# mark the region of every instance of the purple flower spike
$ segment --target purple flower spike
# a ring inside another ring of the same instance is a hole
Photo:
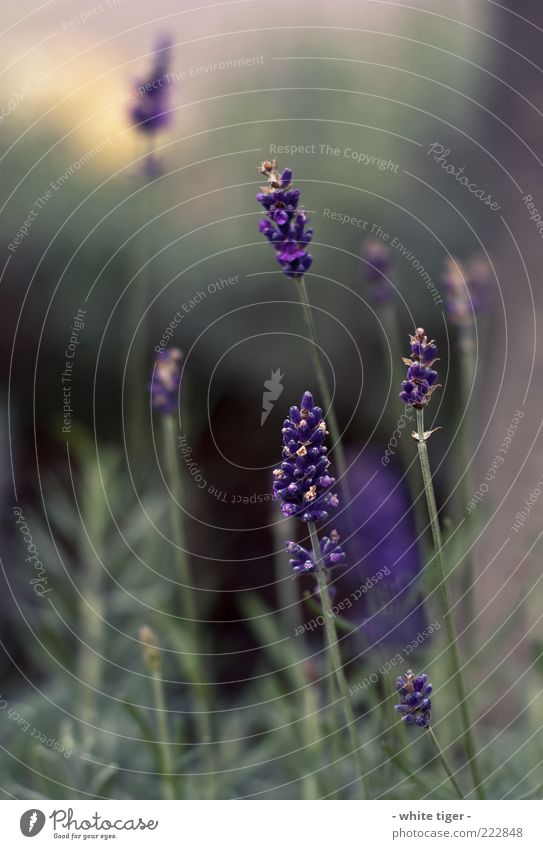
[[[282,431],[283,437],[282,462],[279,468],[274,469],[274,497],[282,501],[281,508],[284,516],[295,516],[305,522],[314,522],[328,518],[328,509],[338,507],[338,497],[330,491],[336,480],[328,475],[330,463],[327,457],[327,449],[325,443],[327,432],[321,409],[315,405],[311,393],[306,391],[303,396],[299,407],[290,407],[290,418],[285,420]]]
[[[323,565],[329,569],[345,562],[346,556],[339,543],[340,538],[337,530],[332,530],[329,537],[324,536],[319,541]],[[317,567],[313,554],[302,546],[294,542],[287,542],[287,551],[291,557],[290,564],[296,574],[303,574],[315,572]]]
[[[491,285],[493,278],[491,267],[485,258],[481,256],[476,256],[471,258],[465,267],[457,258],[446,260],[442,283],[445,295],[447,312],[450,322],[461,327],[471,324],[476,314],[482,312],[490,306],[491,300]]]
[[[410,335],[411,353],[411,358],[403,358],[404,363],[408,366],[407,379],[402,382],[402,389],[400,396],[405,404],[421,409],[427,405],[433,393],[440,386],[436,382],[438,374],[431,366],[436,362],[437,348],[433,340],[428,341],[424,329],[418,328],[415,335]]]
[[[172,75],[169,71],[170,63],[171,44],[167,39],[158,43],[155,51],[154,62],[148,77],[137,81],[135,89],[136,101],[130,106],[130,116],[132,122],[139,131],[152,135],[168,127],[171,122],[170,97],[170,86],[172,82]]]
[[[177,403],[181,380],[181,363],[184,355],[178,348],[172,348],[160,353],[156,360],[150,389],[152,406],[154,410],[168,414],[175,410]]]
[[[388,279],[391,271],[392,263],[390,249],[381,241],[374,239],[370,239],[365,242],[362,248],[361,257],[364,263],[364,273],[367,280],[371,285],[373,296],[377,302],[382,303],[390,300],[394,291]]]
[[[269,184],[262,188],[256,199],[265,209],[267,218],[260,220],[259,230],[270,242],[276,250],[277,259],[285,274],[292,278],[301,278],[311,265],[312,258],[305,248],[312,239],[313,231],[305,228],[309,220],[304,210],[298,208],[300,191],[291,188],[292,170],[288,168],[279,173],[276,161],[263,161],[258,172],[267,178]]]
[[[397,677],[395,686],[401,698],[401,703],[395,706],[395,710],[402,715],[402,721],[406,724],[415,724],[426,729],[430,724],[431,712],[431,701],[429,697],[432,692],[432,685],[427,683],[427,674],[415,676],[411,670],[407,670],[405,675]]]

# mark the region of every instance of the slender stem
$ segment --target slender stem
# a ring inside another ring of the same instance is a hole
[[[304,278],[300,277],[297,281],[307,329],[311,344],[310,348],[313,364],[326,413],[328,425],[332,439],[336,462],[339,475],[339,483],[345,503],[349,504],[351,500],[347,476],[347,466],[342,444],[339,426],[332,403],[332,398],[322,364],[311,307]]]
[[[175,785],[175,779],[170,749],[171,743],[170,743],[162,678],[158,669],[152,672],[153,688],[158,721],[159,742],[162,759],[162,776],[163,798],[167,800],[172,800],[176,798]]]
[[[319,731],[318,707],[314,685],[310,680],[306,680],[303,690],[301,702],[304,718],[302,730],[306,755],[305,760],[305,767],[307,771],[304,775],[302,781],[303,800],[315,800],[319,798],[319,786],[318,777],[315,771],[317,762]]]
[[[472,731],[459,655],[457,638],[445,570],[441,535],[426,442],[424,436],[424,414],[422,409],[417,409],[418,449],[435,551],[435,558],[438,570],[440,595],[450,652],[459,706],[460,715],[462,720],[464,743],[474,786],[475,793],[480,800],[485,798],[476,755],[476,749]]]
[[[202,644],[203,636],[198,634],[197,604],[191,577],[189,562],[186,550],[183,530],[182,513],[179,506],[183,502],[182,483],[176,447],[176,423],[173,413],[163,416],[163,432],[166,464],[170,487],[173,497],[170,501],[172,534],[175,547],[177,567],[180,586],[180,608],[189,651],[183,660],[187,675],[193,688],[195,699],[195,721],[197,728],[198,742],[202,744],[207,776],[207,797],[213,799],[215,794],[215,774],[212,730],[210,717],[206,703],[207,689],[202,677],[203,671],[194,654],[198,646]]]
[[[464,423],[460,432],[460,442],[459,446],[460,464],[462,476],[459,491],[462,500],[461,509],[461,514],[465,517],[463,538],[467,540],[467,548],[471,549],[473,533],[473,518],[471,513],[464,510],[471,497],[473,490],[473,480],[471,468],[469,445],[469,421],[466,413]],[[473,326],[470,324],[460,329],[461,337],[459,343],[460,357],[461,409],[467,412],[469,392],[472,386],[475,372]],[[461,589],[463,598],[462,602],[466,621],[472,624],[474,619],[474,564],[472,551],[468,550],[463,556]]]
[[[445,755],[440,746],[437,738],[432,728],[428,725],[428,731],[443,767],[457,794],[460,799],[464,799],[464,796],[452,772]]]
[[[341,660],[329,591],[316,528],[314,523],[309,521],[308,525],[314,557],[316,565],[319,589],[325,622],[328,648],[331,662],[343,701],[343,706],[354,755],[356,759],[365,797],[370,798],[363,762],[356,730],[356,721],[352,707],[350,695]]]
[[[332,727],[333,729],[330,740],[331,761],[330,772],[330,783],[332,787],[330,798],[335,799],[339,797],[339,740],[337,734],[337,730],[340,725],[339,702],[337,696],[337,690],[334,670],[330,664],[330,670],[328,692],[328,696],[330,703],[330,708],[332,715]]]
[[[302,795],[305,800],[314,800],[319,798],[318,777],[314,774],[316,742],[319,737],[319,726],[318,707],[315,703],[314,687],[308,679],[303,690],[295,694],[296,711],[305,717],[301,728],[304,740],[305,762],[303,769],[306,770],[302,779]],[[286,537],[283,532],[284,524],[273,520],[272,527],[274,554],[275,576],[281,617],[283,621],[283,626],[289,635],[293,635],[300,622],[300,607],[297,583],[290,574],[286,575],[283,555],[286,545]],[[296,639],[293,650],[298,667],[306,678],[304,652],[299,646]]]
[[[155,186],[145,185],[140,194],[135,228],[141,231],[135,235],[135,260],[134,279],[131,286],[131,298],[128,306],[129,312],[129,320],[126,328],[129,334],[136,334],[136,329],[147,307],[150,296],[155,263],[152,239],[151,223],[155,202]],[[138,479],[143,481],[147,472],[145,457],[145,452],[141,452],[141,441],[147,424],[146,413],[145,396],[140,387],[150,365],[147,361],[148,353],[148,322],[144,321],[139,327],[138,335],[127,339],[127,346],[132,343],[130,359],[127,365],[127,405],[128,409],[127,430],[128,452],[133,457],[138,457],[138,461],[135,465],[135,473]],[[152,156],[155,144],[154,138],[150,137],[146,147],[146,156]]]
[[[180,604],[181,614],[184,620],[183,625],[190,633],[194,634],[197,618],[195,593],[191,581],[189,562],[184,542],[183,521],[183,515],[180,506],[183,502],[182,482],[179,467],[179,460],[176,449],[176,424],[174,414],[166,414],[162,418],[164,450],[168,483],[173,497],[170,500],[170,511],[171,529],[174,541],[178,580],[180,585]]]

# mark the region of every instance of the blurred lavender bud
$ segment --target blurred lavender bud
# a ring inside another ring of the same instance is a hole
[[[492,286],[494,279],[494,275],[490,264],[484,255],[475,255],[467,262],[466,273],[467,284],[473,310],[476,314],[483,312],[491,306],[493,299]]]
[[[363,244],[361,254],[364,265],[364,274],[367,281],[371,286],[372,294],[376,301],[381,303],[391,299],[394,291],[389,279],[392,266],[392,259],[390,249],[381,241],[377,239],[369,239]]]
[[[148,135],[153,135],[166,128],[171,124],[172,116],[170,105],[170,89],[172,81],[172,74],[170,73],[171,43],[170,39],[161,39],[156,45],[153,64],[147,78],[137,80],[135,87],[136,100],[130,107],[130,117],[133,124],[139,131]]]
[[[139,639],[142,646],[142,652],[144,663],[151,672],[159,671],[161,666],[161,658],[158,640],[154,631],[148,625],[143,625],[139,630]]]
[[[176,408],[181,382],[181,363],[184,355],[178,348],[172,348],[161,352],[155,362],[150,388],[152,408],[156,411],[168,414],[172,413]]]
[[[478,255],[471,258],[466,264],[462,264],[457,258],[446,258],[442,280],[448,317],[451,323],[461,326],[469,325],[477,314],[482,312],[490,306],[492,299],[492,287],[493,275],[490,265],[484,256]]]
[[[352,500],[346,509],[345,521],[353,534],[349,540],[349,565],[339,571],[333,581],[341,599],[350,599],[353,605],[346,605],[343,615],[362,631],[373,646],[385,646],[389,656],[400,650],[416,636],[423,634],[427,624],[422,595],[417,586],[423,563],[420,554],[418,536],[414,522],[410,492],[404,480],[401,465],[391,461],[384,465],[382,453],[373,446],[365,446],[363,451],[352,451],[348,456],[349,482]],[[410,407],[404,414],[405,424],[404,439],[408,438],[408,425],[414,415]]]

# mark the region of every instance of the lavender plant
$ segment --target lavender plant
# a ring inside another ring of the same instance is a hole
[[[145,171],[148,177],[156,177],[160,172],[160,164],[157,158],[156,147],[156,138],[159,133],[171,126],[173,115],[171,109],[171,99],[172,77],[170,71],[172,45],[170,39],[162,38],[157,43],[154,54],[152,67],[146,76],[137,80],[134,88],[135,100],[129,106],[129,119],[134,127],[146,141],[148,146],[148,152],[145,162]]]
[[[389,279],[392,268],[392,259],[389,247],[377,239],[368,239],[362,246],[361,255],[363,266],[364,275],[370,287],[373,299],[378,304],[389,302],[393,298],[394,290]]]
[[[312,394],[306,391],[302,397],[300,407],[292,406],[283,427],[282,463],[273,471],[274,481],[273,487],[275,497],[281,501],[281,508],[284,516],[294,516],[307,524],[312,546],[312,557],[305,549],[293,543],[288,543],[288,551],[293,556],[291,560],[295,573],[302,571],[316,571],[321,602],[326,626],[327,644],[331,666],[339,688],[351,743],[366,797],[369,795],[349,690],[342,665],[326,573],[326,569],[344,560],[344,554],[338,544],[337,532],[332,532],[329,538],[320,539],[314,522],[328,519],[329,510],[338,506],[338,497],[331,491],[336,481],[329,474],[330,462],[327,457],[327,448],[325,444],[327,432],[321,408],[315,405]]]
[[[395,685],[400,697],[400,703],[395,706],[395,710],[402,715],[402,722],[407,725],[416,725],[427,730],[446,773],[459,798],[463,799],[464,797],[431,725],[431,701],[430,696],[433,690],[432,685],[428,683],[428,676],[424,673],[416,676],[409,668],[406,673],[398,677]]]
[[[171,496],[170,503],[171,525],[180,586],[180,609],[189,650],[184,659],[185,671],[193,687],[196,710],[195,720],[197,725],[199,742],[204,748],[207,767],[207,791],[210,798],[214,797],[214,764],[211,722],[206,703],[206,686],[202,678],[202,672],[195,660],[197,649],[203,638],[198,633],[198,612],[184,535],[181,508],[183,501],[182,482],[176,448],[176,429],[175,412],[178,407],[181,388],[181,370],[183,355],[178,348],[170,348],[160,353],[155,363],[149,389],[152,409],[161,415],[166,468]]]
[[[286,168],[280,174],[277,161],[262,161],[258,172],[267,179],[267,185],[263,187],[257,195],[257,200],[265,210],[266,217],[260,221],[259,230],[268,240],[275,250],[277,259],[285,275],[296,281],[310,342],[311,355],[320,390],[326,407],[340,478],[339,482],[346,500],[350,501],[346,465],[339,427],[332,403],[332,399],[320,357],[316,331],[304,276],[311,266],[313,259],[306,249],[313,237],[313,230],[307,227],[309,219],[304,209],[299,206],[301,191],[292,187],[292,169]]]
[[[484,798],[484,791],[478,765],[476,749],[469,712],[458,647],[458,643],[445,568],[441,532],[428,455],[427,442],[432,432],[424,430],[424,410],[438,387],[437,380],[437,372],[433,367],[437,361],[437,347],[434,340],[429,340],[423,328],[418,327],[414,335],[410,335],[411,356],[403,361],[408,367],[406,380],[402,384],[400,396],[404,403],[415,408],[417,417],[417,430],[415,434],[435,552],[435,560],[438,573],[442,611],[447,633],[454,682],[456,687],[460,717],[462,721],[464,744],[476,794],[480,799]]]
[[[171,100],[172,78],[170,71],[172,45],[169,38],[161,38],[156,45],[151,68],[148,74],[135,81],[128,109],[128,119],[138,138],[142,140],[144,145],[142,172],[145,182],[138,192],[139,226],[135,235],[136,270],[133,276],[131,319],[127,325],[129,336],[128,343],[131,359],[128,368],[128,384],[127,389],[129,412],[127,428],[129,451],[134,454],[139,451],[141,435],[144,430],[145,414],[141,394],[141,376],[145,367],[148,343],[146,325],[142,320],[148,305],[152,276],[152,266],[156,265],[156,251],[151,241],[153,232],[152,223],[155,213],[157,185],[156,180],[161,174],[161,165],[157,148],[159,134],[169,128],[172,122]],[[135,346],[133,334],[137,332],[141,343]],[[146,471],[144,462],[138,462],[138,470]]]

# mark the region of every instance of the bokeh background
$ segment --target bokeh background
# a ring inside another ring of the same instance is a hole
[[[40,4],[23,0],[2,10],[1,227],[2,496],[0,627],[0,787],[7,798],[110,796],[141,799],[160,795],[152,738],[156,715],[137,631],[148,622],[159,636],[178,773],[201,774],[189,688],[177,661],[188,651],[194,657],[212,719],[218,796],[300,797],[299,693],[305,694],[324,723],[329,715],[320,632],[294,633],[316,613],[302,598],[315,581],[292,579],[283,545],[304,532],[284,520],[271,497],[271,471],[279,457],[283,416],[306,388],[318,392],[295,282],[282,275],[268,244],[258,232],[258,163],[273,158],[291,167],[314,230],[312,267],[306,279],[356,498],[334,516],[350,565],[333,579],[339,597],[393,563],[394,579],[348,612],[357,630],[341,641],[350,682],[362,682],[436,618],[435,588],[423,569],[431,537],[420,522],[421,490],[409,424],[389,464],[381,462],[398,421],[398,366],[392,358],[419,324],[439,343],[441,389],[432,402],[430,450],[456,602],[455,613],[490,797],[520,796],[541,780],[541,503],[534,499],[520,531],[511,526],[543,476],[539,320],[541,236],[525,197],[541,210],[542,10],[537,2],[405,2],[267,3],[251,0],[218,3],[62,0]],[[186,353],[177,421],[201,476],[197,483],[179,453],[183,485],[182,518],[199,607],[200,647],[187,649],[179,607],[161,431],[149,407],[148,388],[156,347],[178,312],[183,314],[170,341]],[[371,769],[379,770],[383,798],[450,793],[441,774],[426,790],[420,784],[430,753],[412,737],[400,741],[389,697],[394,671],[356,699]],[[447,312],[443,274],[446,257],[486,262],[484,307],[472,317],[474,370],[467,394],[461,380],[461,331]],[[157,136],[150,173],[149,138],[130,121],[135,86],[149,74],[157,41],[171,40],[171,123]],[[364,240],[386,234],[406,249],[391,247],[397,338],[392,339],[360,255]],[[416,662],[436,678],[435,721],[464,775],[447,683],[439,636],[415,650]],[[62,372],[77,310],[85,311],[73,364],[71,430],[64,433]],[[22,510],[45,570],[48,594],[37,596],[13,508]],[[475,509],[466,506],[486,475],[518,410],[524,413],[502,463]],[[493,210],[435,162],[430,146],[443,145],[447,160],[493,197]],[[277,368],[282,375],[282,395],[261,426],[263,384]],[[356,794],[345,758],[332,787],[321,785],[319,796]],[[389,755],[392,742],[411,759],[401,772]],[[312,768],[321,779],[333,757],[325,749]],[[40,739],[63,741],[64,755]],[[34,210],[20,244],[13,240]]]

